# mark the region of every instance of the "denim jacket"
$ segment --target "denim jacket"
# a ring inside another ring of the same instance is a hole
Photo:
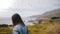
[[[28,34],[28,30],[26,26],[18,25],[16,25],[13,29],[13,34]]]

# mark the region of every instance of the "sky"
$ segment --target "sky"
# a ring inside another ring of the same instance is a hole
[[[22,17],[26,17],[34,15],[42,14],[47,11],[55,9],[60,8],[60,0],[0,0],[0,17],[11,17],[11,15],[13,15],[15,13],[19,13]]]
[[[46,12],[56,9],[60,8],[60,0],[0,0],[0,18],[5,17],[11,18],[11,16],[15,13],[17,13],[21,15],[21,17],[27,17],[35,15],[40,15]],[[0,20],[1,22],[1,18]]]

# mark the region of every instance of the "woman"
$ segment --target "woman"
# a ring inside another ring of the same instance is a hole
[[[13,26],[14,26],[13,30],[13,34],[28,34],[28,30],[24,23],[23,22],[20,16],[18,15],[20,14],[14,14],[12,17]]]

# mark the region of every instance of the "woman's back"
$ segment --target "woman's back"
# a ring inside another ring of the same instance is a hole
[[[13,29],[13,34],[28,34],[28,30],[26,26],[18,25],[16,25]]]

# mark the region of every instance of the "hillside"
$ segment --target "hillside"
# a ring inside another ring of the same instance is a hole
[[[30,19],[35,18],[33,19],[42,18],[50,18],[56,16],[56,17],[59,16],[60,18],[60,7],[59,9],[55,9],[50,11],[48,11],[41,15],[30,16],[29,18],[32,18]]]
[[[57,9],[50,11],[43,14],[41,16],[45,18],[51,18],[49,17],[59,16],[60,18],[60,9]]]

